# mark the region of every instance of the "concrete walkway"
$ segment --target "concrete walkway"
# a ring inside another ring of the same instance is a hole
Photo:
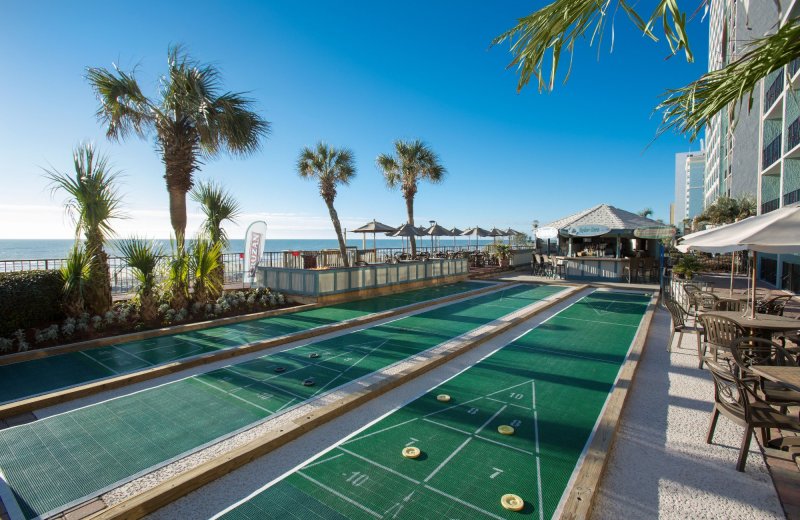
[[[675,343],[671,356],[665,349],[670,330],[670,315],[661,307],[654,317],[647,345],[622,417],[616,441],[596,501],[593,517],[597,519],[642,518],[683,519],[689,518],[764,519],[781,519],[785,516],[757,442],[753,441],[744,474],[737,472],[734,467],[744,430],[723,417],[719,418],[713,445],[706,444],[705,438],[713,400],[713,386],[708,371],[697,369],[696,337],[686,333],[679,348]]]

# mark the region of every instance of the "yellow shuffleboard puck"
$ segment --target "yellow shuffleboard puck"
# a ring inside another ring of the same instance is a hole
[[[452,399],[451,398],[449,395],[445,394],[439,394],[436,399],[441,402],[448,402]]]
[[[408,458],[415,459],[419,457],[421,453],[420,449],[416,447],[410,446],[412,447],[405,447],[402,451],[403,457]]]
[[[524,500],[520,497],[514,494],[506,494],[501,497],[501,504],[505,509],[513,511],[521,511],[524,507]]]
[[[499,425],[497,429],[498,432],[504,435],[512,435],[515,433],[515,429],[511,426],[507,425]]]

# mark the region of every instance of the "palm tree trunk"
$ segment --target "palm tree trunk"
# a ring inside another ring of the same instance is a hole
[[[87,233],[87,250],[91,253],[90,266],[90,272],[86,287],[85,303],[91,313],[98,315],[102,315],[110,309],[112,301],[111,294],[111,289],[110,274],[108,262],[108,256],[102,247],[102,239],[98,232]]]
[[[344,267],[350,267],[347,255],[346,245],[343,237],[339,220],[338,215],[333,205],[333,200],[325,200],[337,237],[341,256]]]
[[[187,219],[186,202],[186,191],[180,188],[168,187],[170,216],[171,224],[175,234],[178,250],[184,250],[184,242]]]
[[[409,225],[414,226],[414,218],[413,211],[414,199],[413,195],[409,195],[405,197],[407,209],[408,223]],[[416,245],[415,238],[412,234],[409,238],[411,248],[411,252],[412,258],[416,256]]]

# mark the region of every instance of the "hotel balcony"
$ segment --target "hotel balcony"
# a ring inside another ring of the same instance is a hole
[[[765,92],[764,97],[764,119],[777,119],[782,117],[782,106],[784,83],[784,76],[782,71],[776,75],[772,83]]]
[[[780,205],[780,199],[774,199],[765,202],[761,204],[761,214],[765,214],[778,209]]]
[[[770,141],[762,150],[762,170],[766,170],[780,159],[781,153],[781,148],[782,134],[779,133],[775,138]]]

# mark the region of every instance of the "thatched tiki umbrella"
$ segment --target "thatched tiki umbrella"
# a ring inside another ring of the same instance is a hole
[[[505,234],[509,237],[508,242],[510,246],[511,244],[511,237],[516,236],[524,235],[524,233],[522,233],[509,227],[509,228],[505,230]]]
[[[489,232],[483,228],[477,227],[469,228],[462,232],[462,236],[468,236],[468,250],[469,248],[469,236],[476,236],[476,250],[478,243],[478,237],[483,237],[490,236]]]
[[[493,243],[497,244],[496,243],[496,238],[506,236],[506,232],[495,227],[493,227],[489,232],[489,236],[493,237]]]
[[[425,230],[425,234],[431,237],[431,248],[433,251],[433,244],[434,236],[451,236],[451,232],[447,229],[439,225],[434,222],[434,224]]]
[[[453,236],[453,246],[455,250],[456,244],[456,238],[457,236],[461,236],[464,232],[456,227],[454,227],[449,230],[448,230],[450,235]]]
[[[394,233],[391,233],[390,236],[395,237],[407,237],[424,236],[424,232],[410,224],[406,223],[397,228]],[[405,240],[402,245],[405,252]]]
[[[373,233],[373,249],[376,249],[376,233],[392,233],[397,229],[374,220],[366,224],[352,231],[354,233],[362,233],[362,249],[366,249],[366,244],[365,242],[367,233]]]

